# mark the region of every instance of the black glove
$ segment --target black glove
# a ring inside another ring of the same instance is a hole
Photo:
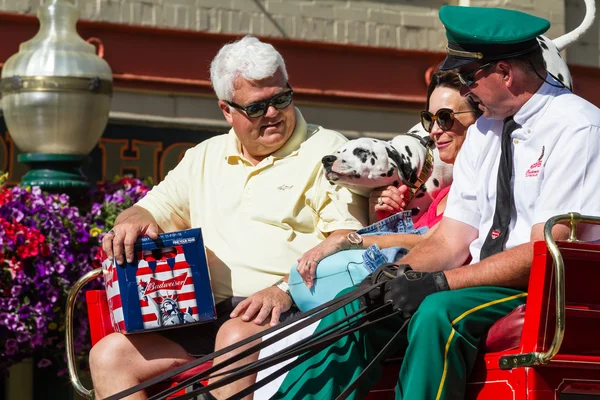
[[[434,272],[432,273],[409,270],[390,281],[385,283],[385,289],[384,302],[392,302],[394,310],[401,310],[401,315],[405,318],[410,318],[427,296],[433,293],[450,290],[444,272]]]
[[[359,286],[359,290],[365,289],[367,287],[380,283],[390,281],[401,275],[410,268],[407,264],[403,264],[399,265],[391,263],[384,263],[378,267],[375,271],[366,277]],[[379,305],[383,304],[385,289],[385,284],[383,284],[378,287],[373,289],[360,298],[361,304],[363,305]]]

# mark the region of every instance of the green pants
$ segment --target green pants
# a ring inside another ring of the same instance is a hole
[[[475,287],[436,293],[428,296],[411,319],[403,337],[395,342],[393,352],[405,350],[405,354],[396,388],[396,399],[418,400],[463,399],[467,377],[470,373],[477,355],[480,340],[493,323],[523,303],[527,294],[518,290],[496,287]],[[273,399],[334,399],[357,377],[373,358],[398,330],[402,322],[401,317],[392,317],[347,336],[303,362],[289,372]],[[350,398],[363,398],[378,380],[381,374],[381,366],[371,368]],[[322,320],[317,330],[329,325],[360,309],[359,301],[355,300]],[[342,294],[354,289],[348,289],[338,295]]]

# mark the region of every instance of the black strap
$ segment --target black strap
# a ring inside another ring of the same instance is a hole
[[[331,325],[326,327],[319,331],[317,331],[303,339],[300,340],[294,344],[294,349],[299,349],[299,348],[309,342],[313,342],[320,337],[324,335],[341,325],[351,320],[356,317],[363,312],[366,311],[367,307],[362,307],[362,308]],[[213,378],[221,376],[235,373],[239,371],[243,370],[249,366],[248,364],[243,366],[232,369],[222,372],[210,375],[210,378]],[[291,349],[283,349],[274,354],[282,354]],[[261,364],[263,360],[265,363],[268,361],[268,358],[256,361],[256,363]],[[193,378],[197,380],[197,377]],[[268,356],[270,357],[274,355]]]
[[[375,365],[379,363],[388,352],[390,347],[396,340],[400,334],[404,329],[407,325],[410,319],[406,319],[402,325],[399,329],[380,351],[375,357],[359,375],[336,399],[337,400],[344,400],[349,397],[356,388],[364,376],[366,376],[367,371]],[[395,313],[399,313],[402,311],[399,310]]]
[[[281,332],[266,340],[258,344],[259,349],[251,348],[229,359],[229,363],[237,361],[297,331],[330,314],[354,300],[364,295],[381,284],[376,284],[371,286],[351,292],[330,301],[316,308],[301,314],[299,317],[308,318],[288,330]],[[294,322],[290,320],[256,334],[239,342],[218,351],[197,359],[139,384],[109,397],[105,400],[118,400],[158,383],[169,379],[177,375],[235,349],[245,345],[283,328]],[[196,376],[185,380],[175,387],[176,391],[197,381]],[[208,375],[218,369],[214,366],[198,375],[201,376]],[[150,399],[153,400],[158,397],[154,396]],[[227,365],[219,367],[222,368]]]
[[[391,313],[372,321],[368,321],[370,315],[381,311],[381,309],[389,306],[389,304],[385,304],[362,316],[350,325],[340,328],[325,335],[320,338],[316,338],[312,335],[304,339],[300,342],[294,344],[292,348],[285,348],[272,355],[265,358],[241,367],[242,369],[210,385],[196,389],[181,396],[175,398],[179,400],[184,400],[191,399],[196,395],[210,391],[226,385],[248,375],[255,373],[262,369],[270,367],[295,356],[299,356],[303,361],[309,358],[319,351],[329,346],[337,341],[341,338],[366,327],[398,314],[400,312],[395,312]],[[299,364],[296,360],[277,371],[275,376],[269,375],[269,381],[262,380],[235,394],[228,399],[230,400],[243,398],[290,369]],[[160,400],[165,399],[172,392],[172,388],[160,394]],[[299,346],[299,343],[305,342],[310,339],[310,342]],[[351,317],[347,317],[343,319],[346,321]]]
[[[502,134],[500,163],[498,169],[496,201],[493,222],[487,236],[481,249],[480,256],[481,260],[502,251],[508,237],[508,232],[512,207],[514,202],[511,184],[513,169],[512,140],[511,133],[519,126],[511,116],[504,120],[504,124]]]

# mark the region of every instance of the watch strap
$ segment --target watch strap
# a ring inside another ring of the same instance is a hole
[[[278,288],[287,294],[290,295],[289,284],[283,279],[281,279],[272,286],[274,286]]]

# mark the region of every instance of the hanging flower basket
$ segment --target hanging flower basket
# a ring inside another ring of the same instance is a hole
[[[100,266],[99,252],[102,236],[114,223],[116,216],[123,210],[131,206],[147,193],[151,183],[131,178],[120,178],[90,190],[88,198],[91,202],[82,207],[75,207],[67,194],[48,194],[35,187],[9,187],[2,184],[4,179],[0,179],[0,280],[0,371],[26,358],[36,357],[39,368],[54,366],[59,376],[66,372],[64,361],[64,308],[69,291],[73,283],[87,272]],[[74,342],[77,353],[87,354],[90,344],[84,298],[80,298],[77,306],[80,317],[75,323]]]

